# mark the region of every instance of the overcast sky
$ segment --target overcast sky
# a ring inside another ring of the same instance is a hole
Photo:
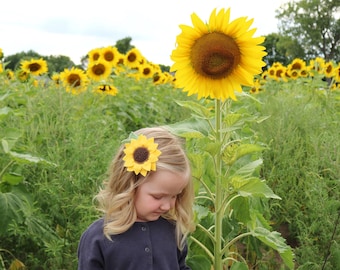
[[[11,1],[7,0],[1,3],[0,28],[0,47],[6,56],[24,51],[33,50],[42,55],[62,55],[69,56],[75,64],[79,64],[81,57],[87,54],[91,49],[113,45],[119,40],[128,37],[132,38],[131,44],[137,47],[148,60],[157,64],[172,65],[170,55],[175,46],[176,36],[181,33],[180,24],[192,25],[190,15],[195,12],[203,21],[208,21],[210,14],[214,8],[231,8],[231,20],[243,16],[255,19],[251,28],[258,28],[255,36],[266,35],[277,31],[278,22],[275,17],[275,12],[286,0],[173,0],[169,1],[155,0],[99,0],[93,1],[85,0],[81,1],[69,0],[48,1],[44,0],[21,0]]]

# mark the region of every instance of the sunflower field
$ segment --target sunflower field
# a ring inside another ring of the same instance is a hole
[[[174,72],[162,72],[158,65],[150,62],[135,48],[123,55],[114,47],[109,46],[88,51],[88,64],[86,69],[71,67],[58,74],[48,74],[48,64],[42,59],[23,60],[18,70],[6,70],[6,63],[0,62],[0,269],[77,269],[77,249],[81,233],[100,215],[96,210],[93,200],[106,176],[107,168],[116,150],[131,131],[150,126],[168,126],[187,139],[186,149],[193,166],[193,178],[196,194],[195,209],[197,228],[188,239],[189,251],[187,261],[192,270],[222,269],[216,263],[216,238],[223,238],[220,264],[225,269],[338,269],[340,262],[340,151],[340,64],[318,58],[307,61],[295,59],[287,66],[277,63],[254,76],[251,85],[236,87],[238,91],[192,92],[190,86],[198,81],[207,86],[206,80],[191,80],[185,77],[190,71],[180,71],[179,84]],[[222,154],[220,162],[233,172],[227,183],[220,183],[222,189],[227,186],[227,193],[219,194],[212,163],[209,158],[218,152]],[[223,111],[220,115],[227,144],[210,143],[209,123],[214,129],[215,109]],[[221,217],[222,231],[217,235],[216,217],[219,210],[213,202],[219,195],[227,214]],[[217,43],[232,42],[229,38],[215,34],[210,37]],[[175,61],[182,60],[183,50],[173,53]],[[221,12],[211,22],[215,28]],[[203,39],[198,51],[210,42]],[[240,71],[239,77],[250,76],[244,71]],[[193,17],[193,22],[200,26],[199,18]],[[175,70],[186,66],[177,62]],[[245,59],[238,59],[253,64],[251,58]],[[236,52],[240,44],[231,44]],[[207,70],[203,67],[197,72],[203,74]],[[216,87],[227,85],[214,81]],[[216,73],[214,80],[224,78]],[[252,70],[261,61],[257,58]],[[229,81],[235,85],[236,76]],[[261,54],[262,48],[256,47],[257,52]],[[0,60],[4,57],[0,48]],[[254,44],[261,43],[259,38]],[[216,97],[222,98],[216,103]]]

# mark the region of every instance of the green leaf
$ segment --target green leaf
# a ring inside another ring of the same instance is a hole
[[[128,138],[125,139],[121,142],[124,143],[130,143],[132,139],[138,139],[138,135],[134,132],[131,132],[128,137]]]
[[[195,115],[201,118],[205,119],[209,119],[213,118],[214,114],[211,111],[211,110],[202,105],[197,102],[191,101],[174,101],[181,106],[189,109],[195,113]]]
[[[231,270],[247,270],[249,269],[247,265],[245,263],[241,262],[236,262],[234,263],[233,263],[230,269]]]
[[[48,161],[42,158],[33,156],[29,154],[23,154],[11,151],[9,152],[11,156],[16,162],[25,164],[30,163],[41,163],[45,165],[48,165],[57,166],[56,164]]]
[[[4,108],[0,108],[0,119],[7,115],[11,112],[12,109],[8,107],[2,107]]]
[[[257,178],[253,178],[252,180],[243,185],[237,189],[236,189],[240,195],[244,197],[257,196],[276,199],[281,199],[280,197],[275,194],[265,182]]]
[[[236,142],[228,145],[224,148],[222,155],[222,159],[227,165],[231,165],[244,156],[250,154],[263,151],[265,148],[259,145],[253,144],[240,144]]]
[[[2,146],[4,153],[7,153],[5,154],[9,153],[10,149],[9,145],[7,140],[2,139],[1,141],[2,145]]]
[[[209,127],[207,122],[203,120],[198,120],[194,118],[190,118],[190,119],[172,124],[171,125],[167,125],[166,128],[171,132],[176,135],[187,138],[202,138],[208,136],[209,132]]]
[[[253,231],[253,235],[268,246],[277,251],[278,251],[285,264],[290,268],[288,269],[294,269],[294,255],[292,250],[290,246],[285,243],[285,239],[281,236],[279,232],[273,231],[272,232],[264,228],[258,227]]]
[[[263,160],[261,159],[257,159],[257,160],[250,162],[245,165],[237,170],[235,173],[235,175],[249,176],[253,175],[254,172],[256,168],[258,168],[261,164],[262,166]]]
[[[6,128],[6,130],[1,135],[2,137],[1,142],[3,149],[5,153],[9,153],[9,151],[13,148],[17,141],[22,135],[22,131],[12,128]]]
[[[204,270],[211,269],[211,263],[207,256],[199,255],[195,255],[188,257],[186,262],[188,266],[190,266],[191,269],[200,270]]]
[[[2,193],[0,193],[0,211],[1,215],[0,222],[0,235],[6,233],[9,224],[13,221],[22,222],[23,220],[23,208],[24,210],[28,201],[25,194],[21,192],[17,192],[14,188],[12,192]]]
[[[7,173],[5,174],[4,174],[1,180],[4,182],[9,183],[11,185],[16,185],[23,181],[24,177],[21,175],[13,173]]]

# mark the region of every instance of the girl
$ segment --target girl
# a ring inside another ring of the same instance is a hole
[[[122,145],[114,159],[109,170],[109,176],[102,189],[96,197],[99,204],[99,209],[104,213],[104,217],[91,224],[81,237],[78,249],[78,270],[110,269],[117,270],[177,270],[190,269],[185,262],[187,252],[186,235],[194,229],[192,208],[194,195],[189,162],[182,146],[180,139],[161,127],[141,129],[132,134],[127,142]]]

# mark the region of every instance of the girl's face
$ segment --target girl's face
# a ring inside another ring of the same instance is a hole
[[[149,175],[147,181],[142,184],[137,188],[135,196],[135,206],[137,213],[137,221],[145,222],[157,220],[161,215],[166,213],[172,208],[174,208],[177,197],[187,185],[189,180],[188,177],[166,170],[159,170]]]

